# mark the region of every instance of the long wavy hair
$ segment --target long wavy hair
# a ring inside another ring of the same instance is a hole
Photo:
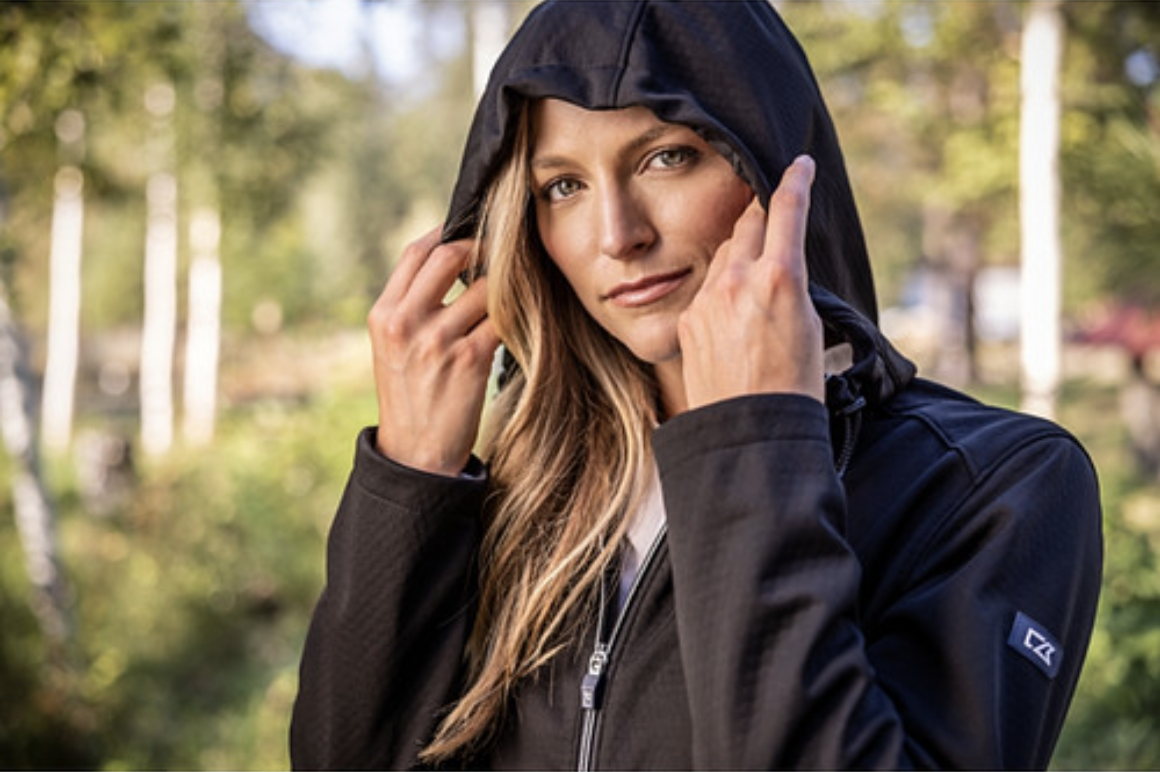
[[[489,314],[518,368],[490,405],[481,454],[489,460],[493,491],[488,503],[480,561],[480,600],[467,652],[468,687],[446,716],[420,758],[431,763],[468,755],[484,746],[501,723],[517,683],[537,673],[559,653],[600,601],[600,585],[618,554],[629,513],[643,500],[651,459],[650,432],[657,420],[658,389],[652,371],[591,319],[539,242],[531,205],[529,159],[533,132],[527,108],[520,114],[511,156],[489,189],[482,212],[476,268],[487,272]]]

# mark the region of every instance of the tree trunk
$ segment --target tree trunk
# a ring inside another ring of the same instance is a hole
[[[494,0],[469,4],[470,34],[473,92],[477,101],[485,89],[490,72],[510,33],[510,24],[508,3]]]
[[[27,348],[8,307],[6,288],[0,278],[0,423],[5,449],[11,459],[12,491],[17,529],[25,559],[25,567],[32,591],[31,605],[46,638],[55,645],[66,641],[71,631],[67,586],[59,562],[56,546],[54,513],[42,476],[37,448],[35,422],[33,418],[33,386],[28,363]]]
[[[189,272],[189,299],[184,376],[183,436],[192,445],[204,446],[213,440],[215,425],[217,380],[220,345],[220,313],[222,289],[222,271],[219,254],[220,234],[220,214],[215,208],[204,208],[192,215],[190,229],[190,242],[193,254]]]
[[[1149,379],[1144,355],[1132,356],[1129,376],[1121,391],[1121,412],[1135,463],[1138,470],[1149,477],[1160,479],[1160,388]]]
[[[144,304],[140,384],[142,445],[146,453],[153,456],[165,453],[172,445],[174,416],[172,374],[175,345],[175,330],[177,315],[177,187],[175,178],[168,174],[156,174],[148,181],[147,224],[145,261]]]
[[[83,173],[76,166],[65,166],[56,174],[50,257],[50,294],[44,386],[42,405],[42,438],[47,449],[60,452],[66,449],[71,441],[78,362],[81,295],[81,270],[83,223]]]
[[[183,439],[192,446],[205,446],[211,442],[215,432],[219,362],[221,345],[221,312],[223,273],[220,252],[222,227],[221,196],[216,167],[203,161],[195,163],[186,176],[184,191],[193,205],[188,233],[191,258],[188,276],[188,298],[183,393]],[[199,70],[201,74],[194,88],[194,110],[190,123],[198,144],[212,154],[221,144],[221,113],[225,90],[223,72],[225,64],[224,31],[218,7],[207,4],[195,20],[200,52]]]
[[[1028,6],[1022,40],[1020,156],[1020,205],[1022,268],[1021,275],[1021,326],[1022,406],[1025,411],[1048,417],[1053,417],[1061,372],[1061,252],[1059,217],[1060,186],[1058,170],[1060,119],[1059,83],[1064,31],[1058,0],[1033,0]]]
[[[72,438],[80,341],[81,273],[84,210],[83,173],[79,165],[84,156],[85,118],[79,110],[67,109],[58,116],[55,126],[59,151],[63,163],[54,180],[55,195],[52,222],[50,258],[49,316],[47,326],[47,349],[41,410],[41,437],[46,449],[57,452],[66,450]]]
[[[147,185],[147,212],[144,274],[144,313],[142,339],[140,385],[142,447],[148,455],[156,456],[167,452],[172,445],[174,416],[172,379],[177,319],[177,254],[178,250],[177,211],[177,184],[175,176],[168,171],[156,171],[149,179]],[[154,119],[153,135],[155,164],[162,169],[172,168],[172,132],[171,121],[175,100],[173,87],[165,82],[151,86],[146,95],[146,106]]]

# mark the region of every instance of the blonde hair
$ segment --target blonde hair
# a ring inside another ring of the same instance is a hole
[[[600,585],[618,553],[628,514],[642,499],[651,452],[649,434],[656,421],[657,389],[651,370],[591,319],[539,244],[529,206],[530,120],[526,108],[519,117],[512,155],[489,190],[480,228],[489,286],[489,314],[519,368],[491,406],[482,454],[489,460],[494,492],[488,503],[481,553],[480,604],[467,650],[468,686],[420,757],[426,763],[467,756],[483,747],[500,725],[516,685],[548,664],[600,603]]]

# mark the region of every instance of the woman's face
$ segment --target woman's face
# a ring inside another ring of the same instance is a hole
[[[592,112],[559,100],[543,99],[533,104],[531,172],[539,233],[546,250],[590,315],[639,358],[655,365],[680,358],[676,322],[702,284],[718,246],[731,235],[734,224],[753,197],[751,188],[735,174],[728,162],[687,126],[662,122],[646,107]]]

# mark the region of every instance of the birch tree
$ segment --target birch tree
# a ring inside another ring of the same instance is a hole
[[[510,34],[510,3],[487,0],[488,1],[469,4],[471,64],[473,94],[477,100],[481,97],[486,87],[489,75]]]
[[[0,432],[11,463],[12,493],[17,529],[25,560],[25,569],[32,591],[31,606],[47,639],[55,643],[63,642],[69,635],[71,626],[67,604],[68,594],[57,553],[54,513],[41,470],[37,448],[33,403],[33,390],[26,346],[10,311],[5,283],[0,276]]]
[[[159,81],[146,92],[146,108],[155,120],[154,137],[158,168],[147,181],[147,211],[144,268],[144,313],[142,335],[140,387],[142,447],[148,455],[164,454],[172,446],[174,417],[172,376],[175,346],[177,311],[177,180],[170,167],[173,141],[170,122],[175,105],[175,94],[171,84]]]
[[[84,214],[83,173],[77,163],[83,151],[84,117],[79,111],[70,109],[61,113],[55,127],[62,154],[67,160],[55,175],[50,257],[49,316],[47,322],[47,348],[42,405],[42,439],[47,449],[58,452],[66,449],[71,441],[79,351],[81,295],[81,270]]]
[[[193,446],[204,446],[212,440],[215,430],[221,335],[222,286],[220,189],[216,167],[202,160],[193,164],[189,189],[195,200],[189,226],[190,263],[188,277],[188,297],[183,392],[183,438]],[[223,71],[225,60],[223,25],[216,6],[208,6],[193,21],[200,53],[200,76],[194,84],[192,126],[197,146],[215,150],[221,143],[221,113],[224,94]]]
[[[213,439],[215,426],[217,379],[220,354],[222,277],[222,269],[219,252],[221,227],[219,210],[211,205],[199,209],[192,215],[189,230],[192,256],[189,270],[187,332],[183,396],[183,437],[193,445],[204,446]]]
[[[1058,162],[1060,135],[1060,110],[1059,83],[1064,33],[1058,0],[1034,0],[1028,5],[1021,46],[1020,203],[1021,251],[1021,361],[1024,410],[1047,417],[1053,416],[1061,369],[1061,331],[1060,322],[1062,254],[1059,219],[1060,193]]]

